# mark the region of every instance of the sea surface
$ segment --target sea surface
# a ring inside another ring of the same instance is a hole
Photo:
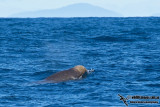
[[[118,95],[119,94],[126,98],[128,95],[133,96],[137,95],[142,96],[160,96],[160,18],[152,17],[135,17],[133,18],[24,18],[20,19],[12,18],[0,18],[0,107],[60,107],[124,107],[125,105]],[[88,69],[92,68],[96,70],[86,78],[78,81],[71,81],[59,83],[47,84],[36,84],[36,82],[42,80],[48,76],[59,71],[74,67],[76,65],[83,65]],[[141,107],[160,106],[160,103],[156,104],[132,104],[128,101],[134,101],[130,98],[127,102],[129,106],[133,107],[137,106]]]

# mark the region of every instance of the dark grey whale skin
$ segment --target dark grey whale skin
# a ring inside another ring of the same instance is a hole
[[[57,83],[66,81],[71,80],[75,80],[81,78],[81,77],[83,74],[79,72],[78,71],[77,69],[73,68],[70,69],[58,72],[50,76],[43,80],[48,83]]]

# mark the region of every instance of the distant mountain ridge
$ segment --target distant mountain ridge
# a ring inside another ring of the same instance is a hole
[[[44,10],[37,11],[31,12],[26,12],[14,14],[8,17],[122,17],[122,15],[113,11],[107,10],[103,8],[84,3],[79,3],[81,4],[75,4],[66,6],[58,9]]]

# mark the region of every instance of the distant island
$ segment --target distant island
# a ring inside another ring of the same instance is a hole
[[[84,3],[79,3],[81,4],[75,4],[64,7],[58,9],[44,10],[37,11],[31,12],[26,12],[14,14],[8,17],[29,17],[33,18],[38,17],[122,17],[122,15],[113,11],[107,10],[103,8]]]

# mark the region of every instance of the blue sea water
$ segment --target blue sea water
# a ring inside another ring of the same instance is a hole
[[[0,18],[0,107],[14,107],[18,106],[39,107],[56,107],[60,106],[63,107],[109,107],[121,107],[125,106],[118,95],[119,94],[125,97],[129,95],[154,96],[160,96],[160,18],[152,17],[140,18],[136,17],[134,18],[32,18],[24,18],[20,19],[4,18]],[[86,78],[78,81],[74,81],[52,84],[32,84],[35,82],[43,79],[56,72],[74,67],[76,65],[83,65],[88,69],[92,68],[96,70]],[[131,104],[128,102],[129,106],[160,106],[160,104]]]

